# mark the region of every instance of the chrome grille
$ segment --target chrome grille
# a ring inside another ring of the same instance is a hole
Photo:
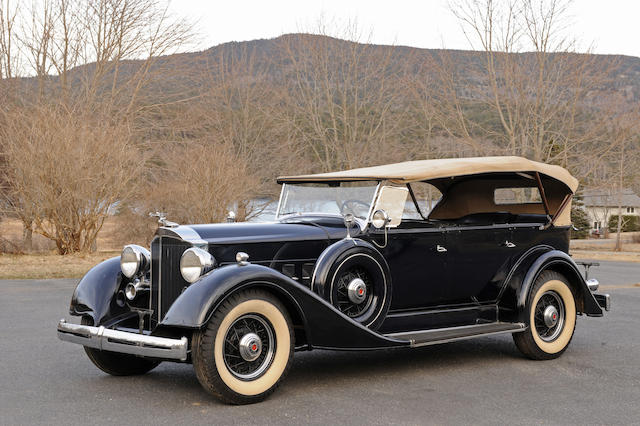
[[[154,326],[163,319],[170,307],[183,290],[188,284],[182,277],[179,268],[180,259],[184,251],[192,246],[191,244],[177,239],[163,236],[164,237],[157,237],[152,241],[151,248],[152,263],[151,268],[151,309],[154,311],[152,317],[152,326]]]

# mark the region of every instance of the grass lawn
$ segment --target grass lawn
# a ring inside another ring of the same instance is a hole
[[[110,251],[81,256],[77,255],[62,256],[55,254],[38,254],[20,255],[0,254],[0,279],[36,279],[59,278],[80,278],[90,269],[98,263],[109,258],[120,255],[120,252]]]
[[[109,258],[120,255],[120,251],[115,251],[110,246],[107,250],[87,255],[75,255],[61,256],[52,251],[45,254],[28,254],[24,255],[0,254],[0,279],[36,279],[59,278],[81,278],[87,271],[100,262]],[[570,251],[575,260],[592,259],[606,261],[640,262],[640,244],[634,243],[626,236],[622,252],[617,253],[612,251],[614,243],[613,239],[603,240],[572,240]]]

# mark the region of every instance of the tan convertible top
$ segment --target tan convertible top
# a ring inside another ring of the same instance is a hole
[[[306,175],[279,177],[278,183],[338,181],[371,180],[389,180],[398,184],[457,176],[462,176],[498,172],[537,172],[563,182],[573,193],[578,188],[578,181],[565,169],[559,166],[550,165],[515,156],[496,156],[492,157],[480,157],[437,159],[412,161],[334,172]]]

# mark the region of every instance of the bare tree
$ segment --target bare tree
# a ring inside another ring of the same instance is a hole
[[[141,174],[140,164],[141,153],[132,141],[130,129],[125,123],[112,123],[107,116],[86,115],[79,111],[44,105],[22,110],[16,109],[11,113],[7,125],[0,130],[5,141],[9,177],[12,184],[10,196],[19,214],[26,214],[33,219],[34,231],[54,241],[60,254],[90,251],[107,215],[114,205],[130,197]]]
[[[0,80],[5,79],[11,79],[15,77],[18,66],[18,54],[15,25],[18,12],[18,5],[12,5],[11,0],[0,0]]]
[[[249,200],[254,196],[255,178],[247,173],[247,164],[230,144],[191,141],[184,143],[167,144],[163,146],[163,157],[172,159],[155,168],[155,175],[149,188],[145,207],[149,210],[158,210],[166,212],[171,220],[186,223],[207,223],[224,221],[229,210],[235,207],[237,203]]]
[[[499,132],[488,130],[485,134],[499,142],[505,153],[524,156],[540,161],[559,164],[570,167],[588,150],[593,157],[602,157],[610,149],[609,145],[598,143],[606,132],[605,121],[590,118],[598,105],[597,95],[618,63],[613,59],[609,60],[575,52],[575,43],[563,35],[569,2],[562,0],[529,0],[522,2],[511,0],[485,0],[480,2],[461,0],[453,4],[452,10],[462,24],[468,39],[485,53],[485,61],[477,66],[474,75],[481,76],[485,84],[474,96],[490,109],[500,123]]]
[[[189,24],[168,15],[166,3],[158,0],[98,0],[86,2],[78,0],[42,0],[24,12],[20,34],[15,36],[27,60],[27,73],[37,76],[38,86],[35,94],[28,82],[24,84],[20,96],[6,108],[0,108],[0,122],[7,124],[0,129],[5,147],[6,174],[10,185],[4,196],[5,203],[23,222],[27,234],[31,229],[55,241],[60,254],[90,250],[109,210],[114,204],[124,202],[138,183],[133,177],[139,175],[145,157],[141,155],[142,122],[148,103],[163,101],[147,88],[165,71],[160,56],[178,50],[192,35]],[[57,167],[53,159],[63,157]],[[7,11],[2,16],[16,17]],[[7,57],[3,47],[3,64]],[[106,172],[101,167],[112,168]]]
[[[391,148],[397,146],[396,138],[402,130],[403,121],[394,119],[407,104],[402,101],[398,87],[404,72],[403,63],[394,59],[395,48],[359,43],[361,38],[357,25],[347,25],[339,35],[349,41],[339,40],[329,36],[326,27],[321,23],[316,35],[309,35],[281,38],[281,47],[285,57],[291,65],[288,77],[293,83],[290,126],[295,129],[300,142],[304,144],[320,171],[378,163],[398,157],[398,151]]]
[[[638,160],[638,152],[640,149],[640,130],[639,123],[640,115],[636,112],[628,112],[620,115],[614,118],[616,126],[612,128],[612,138],[611,142],[614,147],[612,154],[616,165],[613,177],[613,185],[617,194],[617,210],[616,239],[614,251],[622,251],[622,243],[621,234],[623,226],[623,199],[624,189],[630,185],[638,176],[637,168],[639,163]]]

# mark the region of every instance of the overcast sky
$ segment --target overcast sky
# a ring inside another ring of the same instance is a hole
[[[224,42],[276,37],[284,33],[299,32],[309,32],[321,16],[331,19],[356,20],[365,33],[372,33],[371,42],[379,44],[393,44],[427,48],[440,48],[469,49],[469,44],[448,8],[448,0],[320,0],[316,1],[306,0],[173,0],[171,6],[175,13],[198,22],[198,28],[202,38],[199,48],[207,48]],[[582,51],[592,45],[595,53],[622,54],[640,57],[640,0],[575,0],[571,9],[572,26],[567,31],[581,42]]]

